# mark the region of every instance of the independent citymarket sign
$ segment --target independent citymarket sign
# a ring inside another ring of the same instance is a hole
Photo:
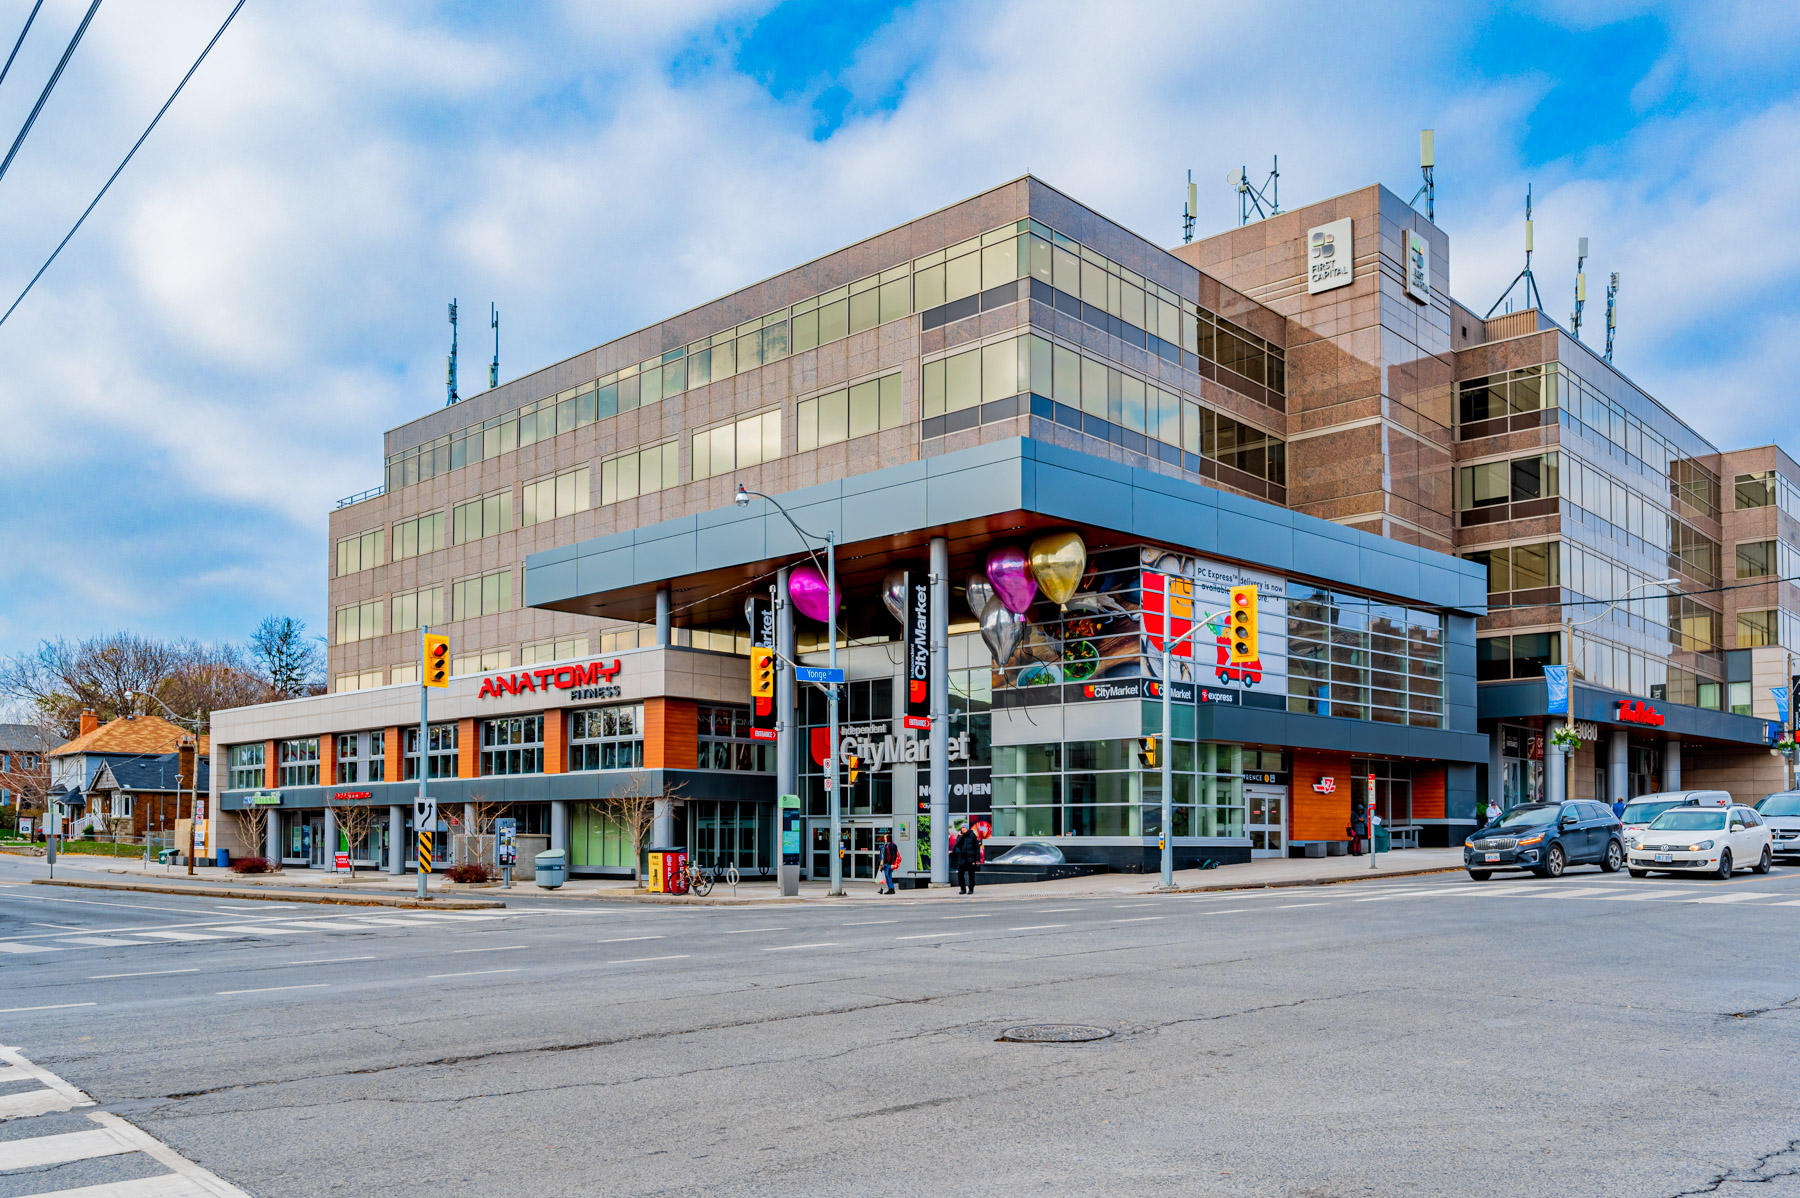
[[[493,674],[483,677],[477,698],[514,696],[532,692],[567,691],[570,699],[580,701],[620,698],[623,689],[612,682],[622,669],[622,662],[616,658],[610,664],[597,661],[571,666],[557,666]]]

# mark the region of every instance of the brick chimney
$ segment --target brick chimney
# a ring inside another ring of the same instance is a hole
[[[96,714],[90,710],[84,710],[80,715],[80,724],[79,735],[84,736],[98,729],[100,725]]]

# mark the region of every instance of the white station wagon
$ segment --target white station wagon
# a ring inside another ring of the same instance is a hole
[[[1753,808],[1735,804],[1723,807],[1678,806],[1666,810],[1634,837],[1635,843],[1627,855],[1630,876],[1642,878],[1651,872],[1707,872],[1725,878],[1746,864],[1758,874],[1768,874],[1773,862],[1771,830]]]

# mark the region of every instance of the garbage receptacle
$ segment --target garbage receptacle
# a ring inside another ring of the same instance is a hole
[[[1375,833],[1375,851],[1380,852],[1387,852],[1391,850],[1391,836],[1388,827],[1384,824],[1376,826]]]
[[[228,868],[230,864],[230,855],[227,849],[221,848],[216,851],[216,865],[220,868]]]
[[[534,858],[535,883],[542,888],[558,888],[565,882],[567,873],[567,860],[565,850],[551,850],[536,854]]]

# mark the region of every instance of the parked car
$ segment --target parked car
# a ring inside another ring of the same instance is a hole
[[[1568,865],[1591,863],[1608,872],[1616,872],[1625,862],[1620,822],[1607,807],[1595,802],[1576,800],[1555,804],[1546,803],[1520,804],[1465,841],[1465,867],[1473,881],[1486,881],[1496,870],[1526,870],[1543,877],[1559,877]]]
[[[1621,817],[1625,848],[1628,855],[1633,846],[1634,840],[1658,816],[1671,807],[1686,805],[1718,807],[1730,805],[1732,798],[1727,792],[1715,790],[1682,790],[1647,794],[1637,797],[1628,803]]]
[[[1708,872],[1727,879],[1737,867],[1747,864],[1758,874],[1768,874],[1773,862],[1771,830],[1753,808],[1735,804],[1725,807],[1676,806],[1661,813],[1637,839],[1639,843],[1629,852],[1628,867],[1632,876],[1641,878],[1652,872]]]
[[[1777,857],[1800,855],[1800,791],[1786,791],[1769,795],[1755,804],[1755,809],[1771,830],[1773,852]]]

